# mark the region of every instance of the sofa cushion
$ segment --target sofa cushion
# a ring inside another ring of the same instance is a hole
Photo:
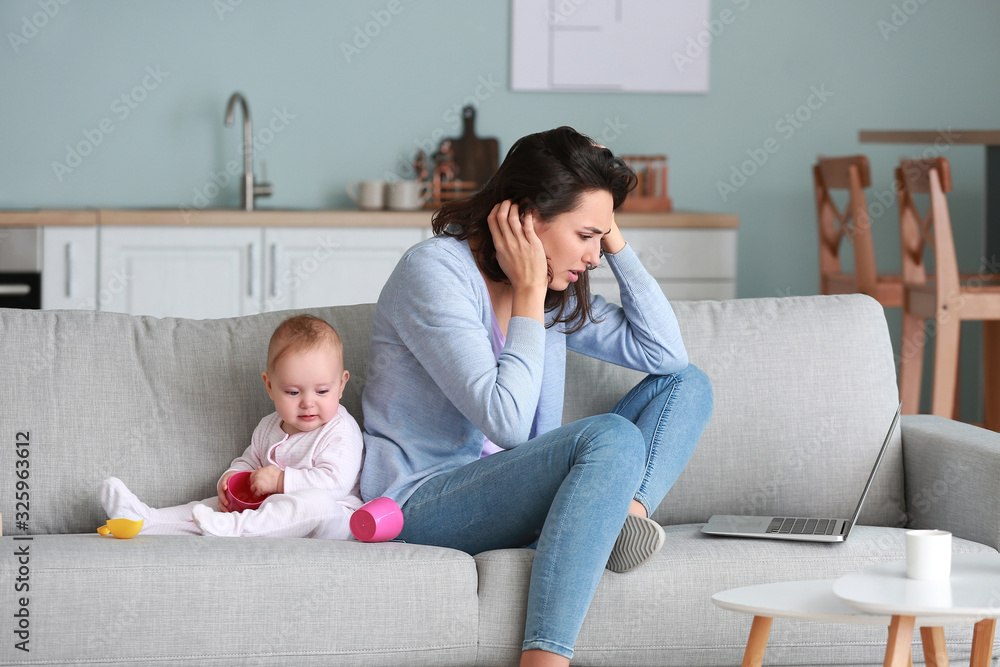
[[[462,552],[423,546],[311,540],[166,537],[104,538],[95,535],[37,536],[29,542],[0,538],[6,554],[26,545],[30,556],[30,653],[18,651],[12,634],[0,647],[0,663],[190,664],[271,665],[471,665],[475,662],[477,639],[477,575],[473,559]],[[0,615],[11,620],[17,612],[13,581],[18,564],[13,556],[0,559]]]
[[[704,522],[713,514],[769,514],[802,513],[807,515],[847,517],[854,510],[898,403],[894,359],[883,309],[875,300],[863,295],[845,295],[673,303],[691,362],[700,367],[713,382],[715,411],[689,464],[652,518],[664,524]],[[574,354],[567,360],[566,422],[609,409],[643,376],[638,373]],[[905,522],[901,440],[897,429],[861,515],[860,523],[901,527]]]
[[[106,520],[96,498],[96,485],[107,476],[118,476],[144,501],[157,508],[214,496],[217,478],[248,445],[252,431],[262,417],[275,410],[261,380],[270,333],[292,310],[221,320],[160,319],[99,312],[0,310],[0,430],[12,445],[17,432],[28,433],[30,512],[27,532],[32,534],[90,532]],[[352,373],[342,402],[361,424],[361,395],[367,370],[367,355],[373,305],[308,310],[327,320],[337,329],[345,345],[345,366]],[[0,497],[4,534],[23,533],[16,525],[13,493]],[[15,447],[0,447],[0,469],[14,471]]]
[[[573,665],[613,665],[617,667],[688,667],[740,664],[753,617],[717,608],[711,601],[713,593],[753,584],[814,579],[833,579],[874,564],[905,558],[904,529],[857,526],[845,543],[832,545],[705,536],[698,525],[667,526],[665,546],[653,559],[637,569],[619,575],[606,571],[585,619],[576,646]],[[514,664],[522,642],[529,576],[534,552],[528,549],[487,551],[475,557],[479,572],[480,654],[476,665],[497,666]],[[772,627],[765,660],[766,665],[881,665],[886,643],[886,628],[778,620]],[[972,626],[948,628],[949,652],[954,662],[968,658]],[[955,538],[954,553],[997,553],[992,548]]]

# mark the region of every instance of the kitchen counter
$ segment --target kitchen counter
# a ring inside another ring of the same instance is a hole
[[[172,208],[157,209],[72,209],[0,210],[0,227],[33,226],[133,226],[260,227],[410,227],[429,228],[433,211],[286,210],[262,209],[249,212],[235,209],[211,209],[203,210]],[[615,218],[620,226],[627,228],[727,229],[738,229],[738,215],[677,211],[666,213],[618,213]]]
[[[432,211],[285,210],[263,209],[250,212],[231,209],[195,210],[166,208],[154,209],[0,210],[0,236],[17,228],[37,232],[43,257],[42,308],[78,308],[164,317],[217,318],[257,312],[376,301],[384,284],[408,248],[431,236]],[[670,299],[730,299],[736,296],[738,215],[685,212],[628,212],[615,216],[636,254]],[[606,263],[591,274],[591,290],[613,302],[620,299],[618,284]]]

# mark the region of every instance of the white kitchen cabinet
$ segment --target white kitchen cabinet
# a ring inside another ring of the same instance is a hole
[[[376,302],[384,284],[406,250],[429,235],[420,227],[386,228],[313,227],[309,228],[267,228],[264,233],[265,261],[264,310],[268,311]]]
[[[622,227],[622,234],[649,273],[656,279],[667,298],[673,300],[711,299],[716,300],[736,298],[736,272],[737,230],[731,228],[709,229],[659,229]],[[590,273],[592,292],[600,294],[610,301],[620,304],[620,296],[617,282],[606,261],[602,261],[601,265]]]
[[[136,211],[101,210],[92,225],[44,222],[43,308],[87,308],[136,314],[198,318],[218,318],[275,310],[375,302],[400,257],[409,247],[431,236],[430,216],[395,218],[396,212],[264,212],[212,211],[198,213],[193,223],[172,210]],[[650,214],[622,214],[619,223],[627,241],[670,299],[730,299],[736,297],[737,226],[733,216],[694,213]],[[606,262],[590,274],[593,291],[619,303],[618,285]],[[253,223],[241,227],[241,215]]]
[[[98,301],[97,256],[98,231],[96,226],[44,226],[42,230],[42,309],[77,309],[94,310]]]
[[[232,317],[260,312],[262,300],[261,228],[103,226],[100,235],[98,305],[100,310],[161,317],[181,317],[199,319]]]

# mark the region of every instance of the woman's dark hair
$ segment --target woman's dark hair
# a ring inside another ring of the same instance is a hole
[[[432,216],[433,233],[469,241],[478,265],[488,279],[499,282],[508,282],[496,258],[496,248],[486,219],[496,203],[510,199],[523,211],[533,210],[543,222],[579,207],[582,193],[593,191],[606,191],[612,195],[614,208],[618,209],[637,182],[636,173],[621,159],[616,157],[606,148],[598,146],[590,138],[566,126],[529,135],[515,142],[497,171],[478,192],[465,199],[447,202]],[[568,332],[578,331],[591,317],[589,282],[587,274],[583,274],[565,291],[547,290],[545,312],[557,312],[552,324],[566,323]],[[575,302],[571,312],[565,312],[571,300]]]

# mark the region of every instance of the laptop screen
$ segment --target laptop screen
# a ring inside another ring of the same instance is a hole
[[[872,469],[859,501],[852,516],[844,530],[844,537],[846,539],[858,518],[863,504],[868,493],[872,485],[878,469],[887,449],[900,417],[902,404],[900,401],[875,463]]]

